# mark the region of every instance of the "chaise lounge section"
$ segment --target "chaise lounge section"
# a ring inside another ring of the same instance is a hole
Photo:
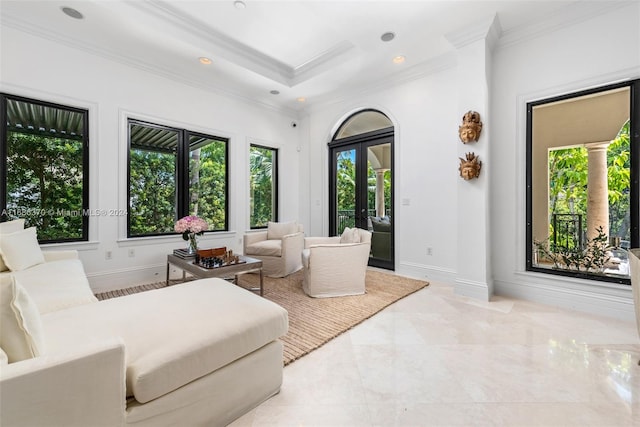
[[[0,426],[60,425],[69,426],[99,426],[226,425],[278,392],[282,382],[282,345],[278,338],[286,333],[288,326],[287,312],[282,307],[221,279],[203,279],[152,291],[97,302],[91,293],[80,263],[80,271],[63,269],[59,259],[37,265],[23,271],[0,273],[2,308],[0,379]],[[19,338],[38,345],[24,347],[33,354],[26,356],[8,348]],[[48,290],[38,274],[29,269],[48,269]],[[26,328],[10,331],[10,325],[15,320]],[[55,288],[64,289],[56,300]],[[76,255],[71,251],[67,251],[66,257]],[[19,336],[26,331],[31,337]]]

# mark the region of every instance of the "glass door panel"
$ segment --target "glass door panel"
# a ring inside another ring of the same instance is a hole
[[[392,262],[392,247],[393,243],[391,205],[391,143],[386,143],[367,146],[368,172],[367,192],[368,198],[368,228],[372,235],[371,257],[384,262]]]
[[[335,156],[336,183],[335,194],[335,203],[336,207],[335,211],[336,231],[336,235],[341,235],[343,231],[346,227],[353,228],[356,226],[356,193],[358,189],[356,179],[356,148],[335,151]]]
[[[392,206],[392,149],[393,135],[377,132],[366,138],[350,143],[348,139],[337,142],[331,146],[330,157],[331,178],[330,187],[331,194],[330,205],[330,235],[340,235],[346,227],[366,229],[372,233],[372,242],[369,265],[390,269],[394,268]]]

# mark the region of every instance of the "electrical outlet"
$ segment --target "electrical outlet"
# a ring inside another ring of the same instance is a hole
[[[111,260],[112,258],[112,251],[108,250],[109,251],[105,251],[105,260]]]
[[[131,248],[128,251],[128,256],[131,257],[135,257],[135,249]]]
[[[432,256],[433,255],[433,251],[432,247],[427,247],[427,254],[428,256]]]

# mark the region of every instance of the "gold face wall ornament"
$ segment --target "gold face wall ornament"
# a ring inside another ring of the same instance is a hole
[[[466,159],[459,158],[461,162],[459,167],[460,175],[464,180],[469,180],[474,178],[478,178],[480,173],[482,163],[479,159],[475,154],[470,152],[471,153],[466,153]]]
[[[468,111],[463,117],[463,122],[461,126],[459,126],[459,136],[461,141],[465,144],[471,142],[478,141],[482,130],[482,123],[480,120],[480,113],[473,111]]]

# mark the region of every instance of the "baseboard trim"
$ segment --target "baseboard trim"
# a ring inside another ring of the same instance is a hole
[[[454,285],[454,289],[456,294],[480,300],[485,301],[489,301],[491,296],[489,292],[487,283],[483,282],[479,282],[470,280],[460,279],[456,279]]]
[[[151,283],[166,279],[166,263],[126,268],[117,270],[89,273],[87,275],[90,285],[94,293],[98,293],[105,292],[142,284]],[[174,273],[172,270],[172,278]]]
[[[422,280],[435,281],[450,284],[455,284],[455,279],[456,271],[450,269],[422,264],[407,262],[401,262],[396,270],[398,274]]]
[[[542,283],[518,283],[501,280],[494,280],[495,294],[544,304],[552,306],[620,319],[627,321],[635,321],[635,311],[630,287],[626,290],[607,291],[599,288],[598,292],[561,286]]]

